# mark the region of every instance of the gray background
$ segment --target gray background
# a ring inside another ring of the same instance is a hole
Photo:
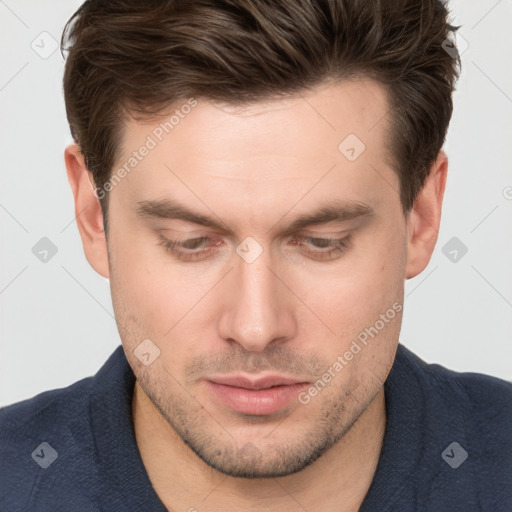
[[[114,321],[108,281],[96,274],[85,260],[74,216],[73,200],[65,172],[63,150],[72,141],[65,117],[61,81],[64,63],[59,51],[51,52],[68,18],[82,1],[38,1],[0,0],[1,61],[0,66],[0,245],[0,405],[11,403],[49,389],[66,386],[96,372],[120,341]],[[512,380],[512,99],[512,0],[460,0],[450,2],[455,24],[461,25],[463,70],[455,96],[455,111],[445,148],[451,160],[438,246],[426,271],[406,283],[405,315],[400,341],[424,359],[460,371],[476,371]],[[39,260],[31,249],[46,236],[57,248],[56,254],[48,253],[46,263]],[[462,256],[461,243],[468,248]],[[457,261],[451,261],[456,249]]]

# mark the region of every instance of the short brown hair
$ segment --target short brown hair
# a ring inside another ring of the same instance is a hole
[[[441,0],[183,0],[87,0],[70,18],[62,34],[61,51],[68,51],[63,83],[67,116],[73,138],[79,146],[97,187],[102,188],[109,178],[121,147],[123,120],[130,116],[135,120],[154,115],[180,100],[196,97],[238,105],[290,95],[330,79],[344,79],[359,75],[372,78],[385,86],[390,102],[390,129],[389,146],[400,181],[400,197],[404,214],[409,212],[444,141],[452,112],[452,92],[461,62],[443,49],[445,42],[456,29],[448,23],[448,10]],[[107,231],[108,194],[100,200]]]

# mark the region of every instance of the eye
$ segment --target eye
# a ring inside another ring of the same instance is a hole
[[[291,239],[292,245],[302,246],[307,254],[320,261],[333,259],[342,254],[351,246],[351,234],[341,239],[335,238],[328,238],[305,236],[297,236]],[[211,246],[215,247],[221,245],[223,241],[216,241],[211,243],[209,248],[206,244],[211,241],[210,237],[204,236],[182,240],[172,240],[167,238],[160,234],[160,240],[159,245],[163,245],[166,250],[180,259],[187,261],[192,261],[207,257],[213,249]]]
[[[183,240],[171,240],[160,234],[160,240],[159,245],[163,245],[166,250],[184,260],[188,261],[203,257],[208,250],[196,250],[203,248],[205,242],[211,239],[208,237],[200,237]]]
[[[307,252],[316,258],[323,260],[331,259],[338,255],[340,255],[346,251],[351,245],[351,234],[341,239],[333,238],[325,238],[305,236],[299,236],[292,239],[293,244],[296,245],[305,246]]]

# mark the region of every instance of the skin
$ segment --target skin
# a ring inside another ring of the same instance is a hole
[[[401,209],[398,179],[387,147],[388,103],[383,87],[369,79],[324,84],[285,100],[256,103],[243,109],[199,99],[196,107],[110,192],[108,243],[104,231],[100,207],[91,187],[91,177],[75,144],[64,152],[69,180],[74,194],[78,225],[87,260],[98,273],[110,279],[114,310],[126,356],[136,376],[132,411],[137,443],[150,480],[163,503],[176,511],[274,510],[357,511],[375,474],[385,430],[386,416],[383,385],[395,358],[403,311],[398,312],[306,405],[294,399],[276,414],[253,416],[232,411],[208,391],[204,378],[243,371],[252,375],[280,374],[315,383],[351,345],[352,341],[395,304],[403,305],[404,281],[419,274],[428,264],[437,239],[447,170],[447,157],[440,152],[410,214],[405,218]],[[371,216],[311,226],[284,238],[280,235],[293,219],[334,200],[364,202],[374,210]],[[220,220],[233,231],[231,235],[182,220],[141,218],[134,212],[138,201],[171,198],[192,209]],[[199,247],[207,255],[196,261],[183,261],[160,245],[159,232],[170,239],[190,240],[204,235],[215,241]],[[131,123],[126,124],[119,167],[159,123]],[[352,238],[348,248],[322,261],[314,242],[292,243],[297,237]],[[352,132],[367,148],[353,163],[337,150],[339,143]],[[234,249],[250,235],[264,250],[252,264],[243,260]],[[160,349],[160,356],[147,367],[132,352],[148,337]]]

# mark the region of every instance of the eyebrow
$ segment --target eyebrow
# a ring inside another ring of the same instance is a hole
[[[231,235],[235,235],[233,231],[215,215],[216,218],[196,212],[170,199],[144,200],[138,202],[135,211],[138,217],[143,219],[152,218],[186,221],[216,230],[225,232]],[[318,210],[302,215],[291,222],[282,233],[287,235],[313,225],[325,224],[332,222],[343,222],[361,217],[374,215],[374,210],[368,205],[359,201],[351,200],[322,205]]]

